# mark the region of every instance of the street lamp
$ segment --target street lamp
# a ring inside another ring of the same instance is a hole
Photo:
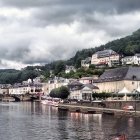
[[[136,101],[137,89],[136,89],[134,93],[135,93],[135,115],[136,113]],[[132,77],[133,81],[136,80],[137,76],[136,78],[136,75],[133,75]],[[134,82],[132,83],[135,85]],[[134,87],[135,87],[136,86],[134,86]]]
[[[135,96],[135,115],[136,113],[136,94]],[[135,93],[136,93],[136,92],[135,91]]]

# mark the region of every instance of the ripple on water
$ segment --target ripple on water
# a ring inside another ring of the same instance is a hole
[[[38,103],[23,102],[25,103],[0,103],[0,140],[67,140],[65,139],[74,140],[110,140],[112,136],[122,133],[126,134],[129,140],[140,140],[140,118],[125,118],[127,117],[117,118],[111,116],[96,114],[90,114],[72,113],[64,111],[58,110],[54,107],[45,106]]]

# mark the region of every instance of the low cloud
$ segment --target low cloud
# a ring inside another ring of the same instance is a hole
[[[107,43],[107,42],[130,34],[134,31],[138,29],[140,24],[140,11],[139,0],[116,0],[105,0],[107,1],[100,0],[96,1],[86,0],[88,1],[82,0],[53,0],[35,0],[22,1],[16,0],[0,0],[0,51],[0,58],[1,62],[0,64],[0,68],[9,68],[9,66],[12,68],[16,68],[16,66],[20,68],[26,66],[26,65],[43,64],[51,62],[55,60],[63,59],[65,60],[70,58],[75,55],[76,51],[85,48],[89,48],[101,45]]]

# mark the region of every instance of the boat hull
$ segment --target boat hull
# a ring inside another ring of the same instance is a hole
[[[52,101],[44,100],[40,102],[43,103],[41,104],[48,105],[58,107],[58,102]]]

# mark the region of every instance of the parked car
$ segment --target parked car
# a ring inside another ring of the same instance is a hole
[[[134,107],[131,105],[127,105],[122,108],[124,110],[134,111]]]

